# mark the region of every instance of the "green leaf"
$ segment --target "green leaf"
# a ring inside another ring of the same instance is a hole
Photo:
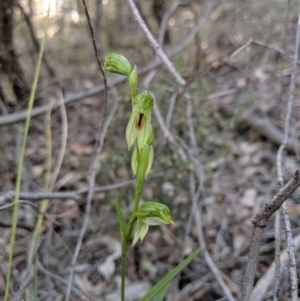
[[[125,238],[127,234],[127,229],[125,221],[122,210],[118,201],[117,199],[116,202],[116,209],[119,221],[120,226],[120,230],[122,238]]]
[[[162,291],[158,293],[152,300],[153,301],[163,301],[166,295],[171,284],[171,282],[169,283],[161,290]]]
[[[191,261],[200,253],[201,249],[199,248],[198,248],[180,263],[160,281],[149,290],[144,297],[143,297],[138,301],[149,301],[153,298],[168,286],[169,283],[187,266],[188,266]]]

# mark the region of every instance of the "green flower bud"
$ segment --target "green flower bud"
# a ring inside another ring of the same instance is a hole
[[[130,89],[131,93],[131,97],[134,98],[136,96],[137,80],[137,72],[136,65],[130,75],[129,80]]]
[[[170,209],[165,205],[160,203],[154,202],[146,202],[140,206],[138,210],[130,220],[137,219],[137,222],[135,230],[134,235],[132,246],[134,246],[139,238],[142,242],[147,233],[150,226],[154,226],[164,224],[175,224],[172,220],[172,215]]]
[[[105,65],[104,69],[107,71],[114,73],[120,74],[128,77],[130,76],[132,72],[132,68],[129,62],[124,56],[117,54],[108,54],[105,59]]]

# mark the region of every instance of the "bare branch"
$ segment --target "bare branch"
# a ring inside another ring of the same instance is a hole
[[[238,54],[244,50],[252,44],[254,44],[268,48],[274,51],[291,60],[293,60],[293,56],[288,55],[285,51],[281,49],[274,46],[268,44],[263,41],[259,40],[255,40],[251,38],[241,46],[235,50],[232,54],[227,57],[230,59],[231,59],[238,55]],[[300,62],[296,62],[299,64],[300,64]]]
[[[275,277],[274,286],[273,301],[278,301],[279,293],[280,287],[279,289],[280,276],[281,264],[280,260],[281,234],[281,213],[279,209],[277,212],[276,210],[275,221]]]
[[[296,83],[297,69],[298,55],[300,40],[300,15],[299,13],[298,20],[296,38],[293,61],[289,94],[285,122],[284,137],[281,145],[278,151],[277,156],[277,180],[279,189],[282,188],[284,182],[282,168],[283,158],[282,158],[284,150],[285,150],[289,135],[289,130],[292,111],[293,102],[294,98],[294,92]],[[288,249],[290,261],[290,271],[291,289],[292,301],[298,301],[298,284],[296,263],[294,251],[294,247],[293,238],[291,232],[291,227],[287,209],[285,201],[282,205],[283,214],[286,233],[287,239]],[[276,268],[276,272],[277,276],[275,284],[274,301],[278,301],[278,287],[280,268],[280,262],[276,261],[278,266]],[[276,255],[277,258],[279,258],[279,254]],[[277,252],[279,253],[280,247]],[[275,219],[279,221],[279,218]]]
[[[254,279],[259,252],[260,244],[261,244],[263,231],[273,213],[279,209],[284,201],[288,199],[292,194],[300,185],[300,170],[297,170],[294,176],[277,194],[273,199],[262,208],[260,212],[256,215],[252,221],[254,225],[254,229],[251,241],[250,248],[247,265],[244,277],[243,284],[242,297],[241,301],[248,301],[253,287]]]
[[[158,57],[159,57],[170,73],[173,76],[177,83],[181,85],[181,86],[185,85],[185,81],[177,71],[172,63],[162,49],[148,28],[141,16],[133,0],[127,0],[127,1],[136,20],[142,30],[145,34],[151,46],[155,52]]]
[[[158,40],[159,45],[162,45],[164,40],[165,35],[167,26],[169,19],[172,15],[176,11],[178,7],[181,2],[181,0],[174,0],[171,6],[168,11],[165,12],[162,19],[159,31]]]
[[[266,299],[266,295],[269,290],[273,287],[275,279],[274,278],[275,267],[275,263],[274,261],[270,267],[269,267],[267,271],[258,281],[255,286],[255,287],[252,292],[250,297],[250,301],[262,301]],[[289,264],[289,260],[288,249],[284,249],[281,253],[280,257],[281,267],[281,275],[285,273],[285,269]],[[300,248],[300,235],[298,235],[294,238],[295,250],[297,252]]]
[[[22,199],[34,201],[39,201],[43,199],[56,199],[65,200],[70,199],[79,200],[82,194],[86,194],[88,192],[88,188],[84,189],[82,189],[75,191],[63,192],[43,193],[38,193],[20,192],[20,199]],[[135,180],[129,180],[131,181],[126,181],[109,185],[94,188],[94,192],[101,192],[106,191],[113,190],[135,184]],[[0,198],[0,205],[4,204],[7,200],[13,199],[15,195],[15,191],[8,191],[7,193],[3,194]],[[159,177],[160,174],[155,175]],[[149,175],[150,178],[153,175]]]

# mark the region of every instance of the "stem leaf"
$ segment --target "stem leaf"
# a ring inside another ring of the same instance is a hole
[[[186,266],[188,266],[191,261],[200,253],[201,249],[199,248],[198,248],[173,269],[160,281],[155,285],[146,293],[144,297],[143,297],[138,301],[150,301],[166,287]]]
[[[122,210],[118,201],[117,199],[116,202],[116,209],[120,225],[120,230],[122,238],[123,239],[125,239],[127,235],[127,229],[125,221]]]

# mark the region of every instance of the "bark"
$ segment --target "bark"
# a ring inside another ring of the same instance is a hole
[[[12,88],[16,97],[19,103],[27,98],[29,93],[29,87],[26,81],[25,76],[22,69],[18,59],[18,56],[14,48],[13,39],[13,20],[14,0],[0,0],[0,65],[1,71],[7,75],[9,80],[12,84]]]

